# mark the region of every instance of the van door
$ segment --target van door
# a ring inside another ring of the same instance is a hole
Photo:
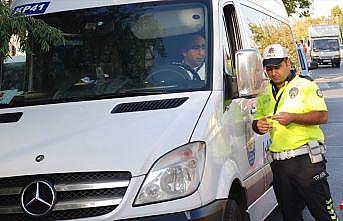
[[[232,120],[227,125],[230,129],[227,130],[227,142],[231,145],[234,159],[239,166],[240,171],[244,178],[243,184],[246,188],[247,196],[247,205],[249,206],[259,198],[265,191],[265,174],[263,168],[264,164],[263,143],[263,137],[256,135],[253,131],[251,126],[253,118],[254,111],[256,104],[256,96],[244,97],[239,97],[237,93],[230,93],[224,99],[224,115],[230,115]],[[235,54],[238,50],[243,48],[239,24],[235,8],[233,4],[228,4],[223,6],[223,18],[222,37],[224,64],[224,81],[229,78],[237,82],[237,77],[235,71],[236,67]]]

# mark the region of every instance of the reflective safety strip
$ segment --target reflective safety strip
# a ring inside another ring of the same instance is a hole
[[[333,202],[331,198],[330,199],[326,201],[326,207],[328,211],[328,212],[331,216],[331,218],[330,216],[331,220],[336,221],[338,221],[338,218],[333,207]]]

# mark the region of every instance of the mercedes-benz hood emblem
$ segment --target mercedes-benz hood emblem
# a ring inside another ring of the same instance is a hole
[[[50,212],[54,206],[56,201],[56,191],[53,186],[49,183],[45,181],[34,181],[25,187],[22,193],[21,198],[21,205],[23,209],[27,214],[38,217],[43,216]]]

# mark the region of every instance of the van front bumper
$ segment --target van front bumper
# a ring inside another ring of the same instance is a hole
[[[121,220],[122,221],[222,221],[224,216],[225,208],[227,201],[228,200],[217,200],[212,203],[200,208],[192,210],[168,214],[153,216],[138,218],[129,219]]]

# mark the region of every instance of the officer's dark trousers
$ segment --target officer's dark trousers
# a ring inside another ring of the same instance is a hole
[[[273,175],[273,185],[277,200],[285,221],[298,221],[303,220],[302,216],[302,212],[306,204],[311,214],[315,219],[317,221],[338,221],[338,218],[335,213],[327,179],[326,164],[325,160],[318,163],[312,164],[308,155],[302,155],[286,160],[274,160],[271,164]]]

